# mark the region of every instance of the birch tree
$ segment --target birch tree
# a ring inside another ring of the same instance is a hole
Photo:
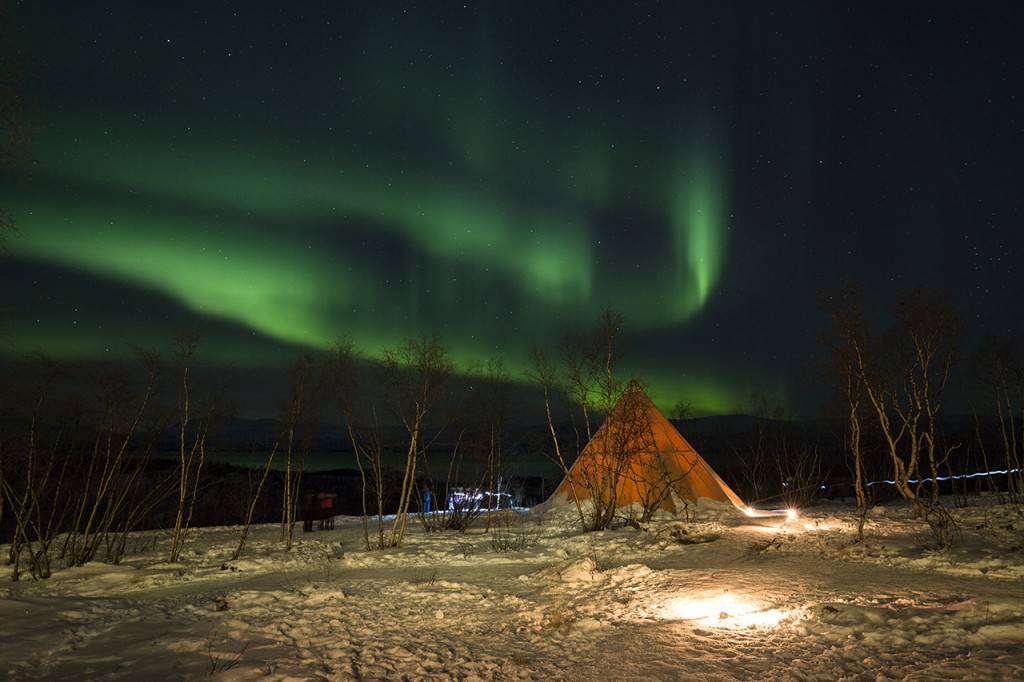
[[[215,398],[198,394],[194,373],[198,362],[198,333],[185,331],[181,333],[176,340],[175,349],[177,361],[177,403],[178,459],[174,522],[171,533],[168,561],[173,564],[178,561],[189,533],[206,461],[206,444],[215,411]]]
[[[940,432],[943,399],[961,343],[962,325],[942,293],[914,290],[900,298],[889,310],[892,322],[881,332],[874,331],[861,312],[858,293],[852,288],[840,294],[845,300],[832,317],[836,330],[835,367],[845,374],[845,398],[850,406],[851,445],[859,449],[863,432],[861,414],[866,415],[876,426],[889,460],[893,484],[900,495],[913,505],[916,515],[926,521],[939,547],[947,547],[952,543],[956,529],[952,518],[940,499],[939,476],[945,472],[952,446],[943,445]]]
[[[294,540],[294,530],[306,456],[313,442],[313,431],[324,407],[325,376],[323,370],[323,359],[315,353],[305,352],[289,366],[289,397],[283,408],[283,432],[280,440],[284,466],[284,494],[282,499],[281,538],[287,551],[291,551]]]
[[[1005,335],[987,334],[974,354],[972,375],[981,392],[980,399],[974,408],[978,443],[981,448],[984,469],[990,472],[996,468],[1006,471],[1006,493],[1012,503],[1019,506],[1024,505],[1024,413],[1024,329],[1019,328]],[[1002,499],[1003,491],[990,475],[990,486]],[[989,422],[990,429],[982,430],[983,417]],[[993,440],[995,445],[985,445]]]
[[[546,417],[553,450],[552,458],[564,472],[583,530],[601,530],[611,526],[617,511],[617,492],[633,460],[644,447],[642,435],[644,425],[637,422],[636,410],[630,407],[631,400],[628,396],[621,411],[611,410],[625,392],[620,370],[625,351],[622,314],[608,306],[601,311],[593,328],[585,334],[566,334],[560,348],[559,363],[553,362],[544,350],[535,348],[531,352],[528,378],[540,388],[544,397]],[[596,435],[603,440],[598,447],[607,455],[603,458],[585,461],[573,477],[569,475],[575,461]],[[560,401],[569,406],[568,419],[573,429],[569,442],[559,433],[552,406]],[[596,429],[603,418],[606,428]]]
[[[398,346],[383,350],[379,371],[380,382],[385,392],[384,399],[393,417],[400,423],[406,434],[405,463],[399,493],[397,513],[386,543],[390,547],[400,546],[403,539],[408,513],[416,491],[417,462],[425,451],[429,440],[426,431],[428,417],[441,403],[445,384],[453,369],[448,349],[437,334],[419,339],[408,339]]]

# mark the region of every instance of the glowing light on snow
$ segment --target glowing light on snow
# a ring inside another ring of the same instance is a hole
[[[749,529],[765,533],[791,532],[801,530],[821,530],[821,525],[817,522],[812,523],[802,520],[797,509],[792,508],[769,510],[760,510],[748,506],[741,510],[749,517],[762,519],[783,517],[781,523],[768,525],[759,523],[751,525]]]
[[[704,626],[736,628],[759,627],[769,627],[774,626],[787,617],[786,613],[778,609],[767,609],[755,600],[744,599],[727,592],[716,595],[703,595],[673,599],[667,605],[664,611],[664,617],[672,619],[698,621]]]
[[[741,510],[749,517],[758,518],[785,516],[787,521],[796,520],[798,512],[794,509],[761,510],[748,506]]]

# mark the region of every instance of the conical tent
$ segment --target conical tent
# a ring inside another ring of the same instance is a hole
[[[617,508],[637,503],[649,508],[660,508],[675,513],[681,503],[690,502],[703,498],[734,504],[737,508],[744,509],[744,502],[713,470],[652,402],[637,382],[632,381],[573,465],[552,497],[572,499],[574,494],[582,500],[601,494],[607,504],[614,488]]]

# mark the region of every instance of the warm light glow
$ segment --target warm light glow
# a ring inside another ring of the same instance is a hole
[[[682,598],[670,601],[669,609],[672,615],[677,618],[687,620],[710,619],[722,619],[730,614],[737,612],[736,603],[731,594],[727,593],[714,597],[694,599]]]
[[[767,609],[757,601],[735,596],[731,593],[726,592],[718,595],[701,595],[674,599],[669,601],[664,611],[664,616],[673,619],[698,621],[705,626],[741,628],[746,627],[768,627],[776,625],[788,615],[778,609]]]
[[[787,522],[797,519],[798,513],[796,509],[791,509],[759,510],[748,506],[742,510],[748,517],[759,518],[785,516]]]

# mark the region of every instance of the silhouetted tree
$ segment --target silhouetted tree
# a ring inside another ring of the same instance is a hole
[[[326,377],[322,357],[312,352],[305,352],[290,365],[288,374],[289,388],[289,397],[283,407],[283,432],[280,439],[285,468],[283,475],[284,487],[281,522],[282,536],[287,551],[291,551],[299,495],[306,457],[313,443],[313,432],[325,406]]]
[[[453,366],[448,350],[437,334],[417,339],[408,339],[396,347],[384,349],[378,371],[386,405],[392,415],[404,429],[407,437],[405,465],[401,483],[396,517],[386,543],[390,547],[400,546],[403,538],[408,512],[416,491],[416,466],[430,439],[425,431],[427,417],[441,402],[445,383],[451,374]]]
[[[870,418],[877,427],[888,454],[895,488],[927,522],[938,545],[949,547],[955,528],[951,516],[940,500],[939,477],[946,467],[951,448],[943,445],[939,433],[942,401],[962,339],[962,325],[942,293],[914,290],[902,297],[889,309],[893,321],[881,332],[874,332],[862,313],[857,292],[850,288],[837,296],[831,317],[836,329],[834,349],[834,367],[840,374],[840,381],[835,382],[850,405],[852,444],[859,449],[864,417]]]
[[[206,462],[206,447],[211,425],[216,413],[217,398],[211,394],[197,395],[194,374],[198,360],[199,335],[195,332],[183,331],[176,340],[177,378],[178,462],[174,525],[172,529],[168,561],[172,563],[177,561],[187,539]]]
[[[12,566],[11,580],[20,580],[22,559],[26,557],[33,579],[46,579],[52,574],[52,545],[66,523],[69,508],[64,499],[68,494],[68,471],[73,450],[72,428],[63,427],[57,394],[57,385],[69,377],[51,358],[40,354],[24,361],[22,385],[19,390],[11,389],[4,397],[9,399],[3,410],[18,427],[0,442],[0,494],[13,520],[14,530],[10,542],[7,563]],[[56,427],[47,419],[60,419]]]
[[[479,386],[474,403],[479,411],[479,418],[485,437],[484,449],[486,454],[486,491],[501,494],[505,491],[500,483],[502,474],[503,436],[510,403],[511,387],[510,377],[501,358],[491,358],[480,365],[471,368],[471,373],[478,378]],[[487,505],[488,510],[493,508],[494,495],[488,494]],[[488,517],[488,529],[490,526],[490,517]]]
[[[991,470],[999,466],[1006,471],[1006,491],[1011,501],[1017,505],[1024,504],[1024,409],[1024,329],[1018,328],[1004,335],[989,333],[983,338],[974,355],[972,376],[976,385],[980,388],[980,399],[974,406],[977,441],[980,447],[985,471],[989,472],[990,487],[1002,498],[1002,490],[992,479]],[[1001,453],[989,453],[989,444],[993,439]]]
[[[625,353],[622,331],[624,326],[622,314],[607,305],[601,312],[594,327],[586,334],[566,334],[560,349],[560,363],[553,362],[544,350],[537,348],[531,350],[528,378],[541,389],[553,448],[551,458],[564,473],[584,531],[609,528],[615,518],[618,505],[618,491],[634,458],[649,445],[642,436],[651,429],[646,411],[625,408],[618,411],[611,410],[623,394],[626,383],[620,375],[620,366]],[[568,443],[559,435],[552,407],[557,400],[571,407],[569,417],[573,427],[574,443]],[[601,448],[606,455],[597,460],[589,461],[574,476],[569,476],[572,465],[597,434],[602,439]],[[603,430],[596,429],[602,417],[606,426]]]
[[[134,366],[117,363],[94,363],[88,369],[88,378],[93,387],[87,418],[92,437],[78,458],[75,493],[66,503],[74,511],[61,554],[70,566],[79,566],[94,560],[98,551],[112,533],[124,533],[129,520],[139,523],[139,506],[145,507],[149,496],[135,494],[153,447],[151,442],[140,445],[138,435],[152,403],[159,375],[159,358],[155,352],[135,349],[143,379],[140,385],[133,375]]]

